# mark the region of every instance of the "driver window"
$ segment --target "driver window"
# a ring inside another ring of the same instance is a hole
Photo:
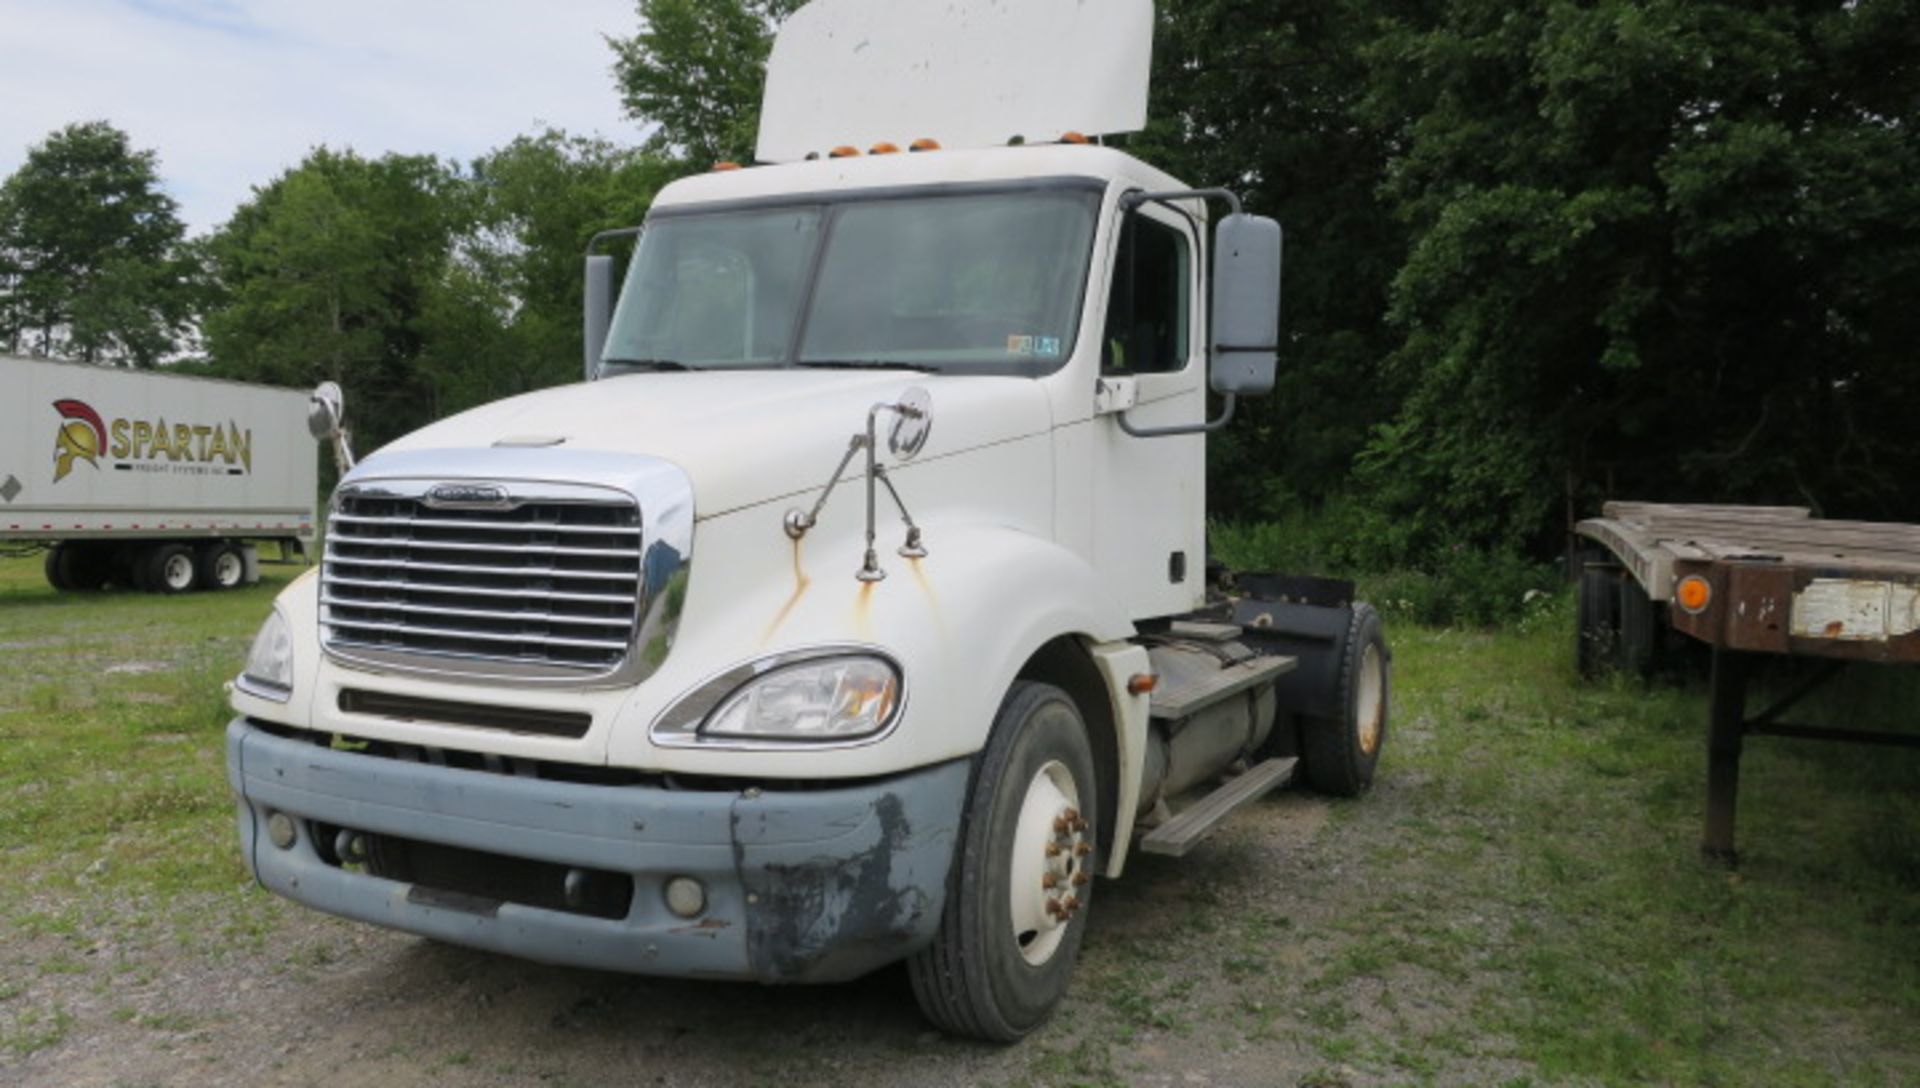
[[[1111,373],[1153,373],[1183,370],[1189,358],[1190,282],[1190,247],[1183,231],[1142,214],[1126,216],[1116,257],[1103,348],[1103,371]]]

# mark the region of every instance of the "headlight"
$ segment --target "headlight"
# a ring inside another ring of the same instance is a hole
[[[900,707],[902,686],[899,669],[889,660],[874,654],[815,651],[805,656],[783,655],[734,670],[695,691],[665,714],[654,730],[655,739],[668,744],[710,742],[843,742],[872,738],[892,725]]]
[[[290,627],[282,613],[276,608],[262,625],[252,644],[238,686],[252,695],[283,702],[290,698],[294,680],[292,640]]]

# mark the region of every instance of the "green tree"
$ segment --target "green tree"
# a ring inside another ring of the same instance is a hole
[[[628,116],[652,127],[646,148],[677,160],[683,168],[704,169],[719,161],[752,162],[765,69],[774,26],[802,4],[803,0],[636,0],[641,29],[631,38],[608,38],[615,55],[614,75]]]
[[[1234,426],[1210,439],[1210,509],[1227,518],[1261,519],[1301,502],[1318,506],[1340,497],[1372,425],[1393,411],[1398,399],[1381,366],[1396,340],[1382,319],[1392,276],[1405,251],[1405,231],[1378,192],[1392,151],[1386,130],[1360,115],[1370,72],[1362,53],[1373,32],[1378,3],[1353,0],[1314,5],[1255,3],[1244,0],[1162,0],[1156,39],[1149,130],[1124,142],[1128,150],[1194,185],[1227,185],[1241,193],[1250,211],[1279,218],[1286,240],[1282,354],[1274,395],[1244,402]]]
[[[421,366],[434,305],[456,240],[472,220],[472,209],[454,169],[430,157],[389,155],[375,160],[323,148],[255,193],[209,241],[218,295],[203,321],[207,349],[218,371],[232,377],[300,387],[325,379],[339,381],[349,392],[362,444],[368,449],[436,417],[441,411],[436,389]]]
[[[0,186],[0,342],[10,350],[151,368],[175,351],[190,323],[196,292],[196,266],[173,200],[161,190],[154,151],[134,151],[126,134],[103,121],[68,125],[31,149],[23,165]]]
[[[524,136],[476,161],[463,183],[472,216],[470,229],[460,238],[429,312],[429,340],[424,360],[445,408],[459,408],[522,392],[579,379],[582,354],[583,257],[587,243],[598,231],[640,223],[656,191],[671,177],[670,168],[650,154],[550,130],[535,136]]]
[[[1394,280],[1391,318],[1401,338],[1390,365],[1407,398],[1373,437],[1360,471],[1397,551],[1412,553],[1448,537],[1484,544],[1543,544],[1567,513],[1586,513],[1603,496],[1732,501],[1801,501],[1833,513],[1910,517],[1920,497],[1920,450],[1909,437],[1920,388],[1912,347],[1920,330],[1920,74],[1920,20],[1910,0],[1834,4],[1615,0],[1579,5],[1551,0],[1457,0],[1387,23],[1367,48],[1372,122],[1392,132],[1397,149],[1384,190],[1411,232],[1411,247]]]

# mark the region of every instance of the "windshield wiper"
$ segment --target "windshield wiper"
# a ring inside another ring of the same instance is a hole
[[[645,359],[607,358],[602,361],[607,365],[635,371],[685,371],[691,369],[685,364],[674,360],[662,359]]]
[[[862,370],[908,370],[926,373],[939,373],[939,368],[927,364],[881,360],[807,360],[796,362],[795,366],[808,368]]]

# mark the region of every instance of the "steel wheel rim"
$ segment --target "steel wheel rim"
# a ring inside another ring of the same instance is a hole
[[[193,581],[193,564],[190,556],[182,554],[168,556],[163,565],[162,572],[163,580],[168,588],[179,590],[187,589]]]
[[[223,587],[232,587],[239,583],[242,573],[242,564],[239,556],[227,551],[217,557],[214,564],[214,577],[217,584]]]
[[[1360,669],[1357,714],[1360,748],[1366,755],[1371,756],[1378,751],[1384,730],[1385,682],[1384,664],[1377,645],[1369,643],[1364,650]]]
[[[1091,843],[1087,821],[1080,813],[1077,785],[1065,764],[1055,759],[1043,765],[1028,783],[1017,820],[1012,844],[1009,898],[1011,931],[1016,946],[1025,962],[1034,967],[1044,966],[1058,952],[1071,922],[1084,903]]]

